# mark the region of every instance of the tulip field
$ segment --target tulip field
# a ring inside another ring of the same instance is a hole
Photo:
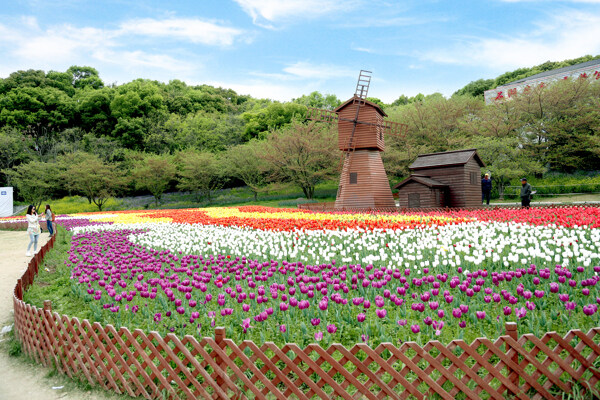
[[[227,337],[240,341],[308,344],[317,341],[325,346],[333,342],[345,344],[417,341],[421,343],[434,339],[447,343],[460,337],[468,341],[481,336],[493,338],[504,334],[504,322],[517,322],[520,334],[600,327],[600,274],[600,207],[464,210],[440,212],[393,214],[318,213],[310,211],[247,206],[226,208],[110,212],[58,216],[57,222],[72,233],[70,249],[63,259],[71,279],[72,293],[85,301],[93,318],[101,323],[181,335],[214,336],[214,326],[226,326]]]

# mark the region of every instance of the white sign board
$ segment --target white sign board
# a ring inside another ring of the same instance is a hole
[[[13,187],[0,187],[0,217],[12,216],[13,212]]]

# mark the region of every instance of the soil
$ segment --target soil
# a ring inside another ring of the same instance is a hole
[[[8,356],[6,342],[6,335],[0,335],[0,400],[46,400],[53,399],[108,400],[127,399],[131,397],[111,394],[100,389],[86,390],[83,384],[78,385],[64,376],[56,374],[53,370],[37,365],[23,356],[17,357]],[[25,269],[31,257],[26,257],[25,253],[29,240],[27,233],[22,231],[0,231],[0,330],[6,326],[13,326],[13,291],[17,281]],[[49,235],[45,232],[40,235],[39,245],[45,244]]]

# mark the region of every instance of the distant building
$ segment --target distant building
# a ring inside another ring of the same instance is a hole
[[[554,81],[571,78],[584,77],[590,77],[594,79],[600,79],[600,59],[595,59],[587,62],[543,72],[529,77],[517,80],[484,92],[485,101],[486,105],[498,100],[503,100],[511,97],[524,90],[525,88],[538,86],[541,84],[548,84]]]
[[[398,184],[393,188],[398,189],[399,208],[417,208],[450,207],[460,208],[469,207],[476,207],[481,205],[481,167],[485,166],[475,149],[462,150],[419,155],[415,161],[409,167],[411,174],[408,178]]]

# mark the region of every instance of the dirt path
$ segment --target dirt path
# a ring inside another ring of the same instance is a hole
[[[52,370],[50,370],[26,361],[23,357],[10,357],[7,353],[6,346],[0,346],[0,400],[37,400],[60,399],[105,400],[125,399],[130,397],[112,395],[96,390],[88,392],[79,387],[65,377],[58,375],[48,377]],[[0,329],[13,323],[13,306],[12,295],[15,284],[25,269],[30,258],[25,256],[25,251],[29,241],[26,232],[18,232],[0,231]],[[45,244],[48,238],[46,231],[40,235],[40,245]]]

